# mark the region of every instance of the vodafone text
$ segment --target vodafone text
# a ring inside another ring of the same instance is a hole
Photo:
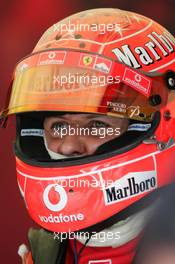
[[[84,215],[81,213],[68,215],[64,215],[61,213],[55,216],[54,215],[50,213],[50,214],[46,216],[45,214],[45,216],[41,215],[38,215],[39,218],[41,222],[50,223],[67,223],[72,222],[83,221],[84,219]]]

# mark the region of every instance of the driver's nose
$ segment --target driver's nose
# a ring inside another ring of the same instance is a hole
[[[62,140],[58,140],[56,148],[56,152],[63,155],[68,156],[78,156],[87,154],[87,151],[85,139],[84,141],[83,138],[76,135],[67,135],[63,137]]]

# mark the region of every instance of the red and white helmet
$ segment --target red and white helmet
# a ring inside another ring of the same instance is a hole
[[[105,8],[84,11],[73,15],[55,24],[46,31],[31,54],[18,63],[15,70],[10,99],[7,105],[1,113],[2,118],[12,114],[16,114],[17,120],[17,134],[15,146],[18,184],[25,201],[27,209],[32,219],[47,230],[58,232],[75,231],[114,223],[119,219],[135,211],[138,205],[158,189],[174,182],[175,137],[175,39],[167,30],[152,20],[141,15],[116,9],[110,9]],[[43,141],[43,118],[48,115],[56,112],[97,113],[130,119],[130,125],[128,131],[118,138],[101,146],[93,155],[80,158],[64,160],[49,160]],[[61,85],[58,77],[70,74],[76,74],[80,76],[84,75],[100,77],[105,76],[106,83],[102,86],[98,83],[94,84],[65,83]],[[120,77],[120,82],[115,82],[116,76]],[[108,76],[111,81],[112,83],[106,82]]]

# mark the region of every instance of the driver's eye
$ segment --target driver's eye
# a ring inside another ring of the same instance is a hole
[[[55,122],[51,125],[51,129],[53,132],[56,131],[67,128],[68,127],[68,123],[64,122]]]
[[[105,128],[109,127],[109,124],[106,123],[102,121],[96,120],[90,122],[90,127],[94,128],[98,128],[96,129],[101,128]]]

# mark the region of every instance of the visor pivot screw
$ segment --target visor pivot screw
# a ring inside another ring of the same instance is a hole
[[[166,148],[166,144],[163,142],[158,142],[157,146],[159,150],[164,150]]]
[[[166,74],[166,81],[169,89],[171,90],[175,90],[175,72],[171,71],[168,71]]]
[[[175,80],[173,78],[169,78],[168,81],[170,87],[175,87]]]
[[[158,95],[153,95],[149,97],[149,101],[150,105],[155,106],[160,105],[162,100],[161,101],[161,96],[157,94]]]
[[[171,118],[171,114],[169,110],[165,111],[163,116],[166,121],[169,121]]]

